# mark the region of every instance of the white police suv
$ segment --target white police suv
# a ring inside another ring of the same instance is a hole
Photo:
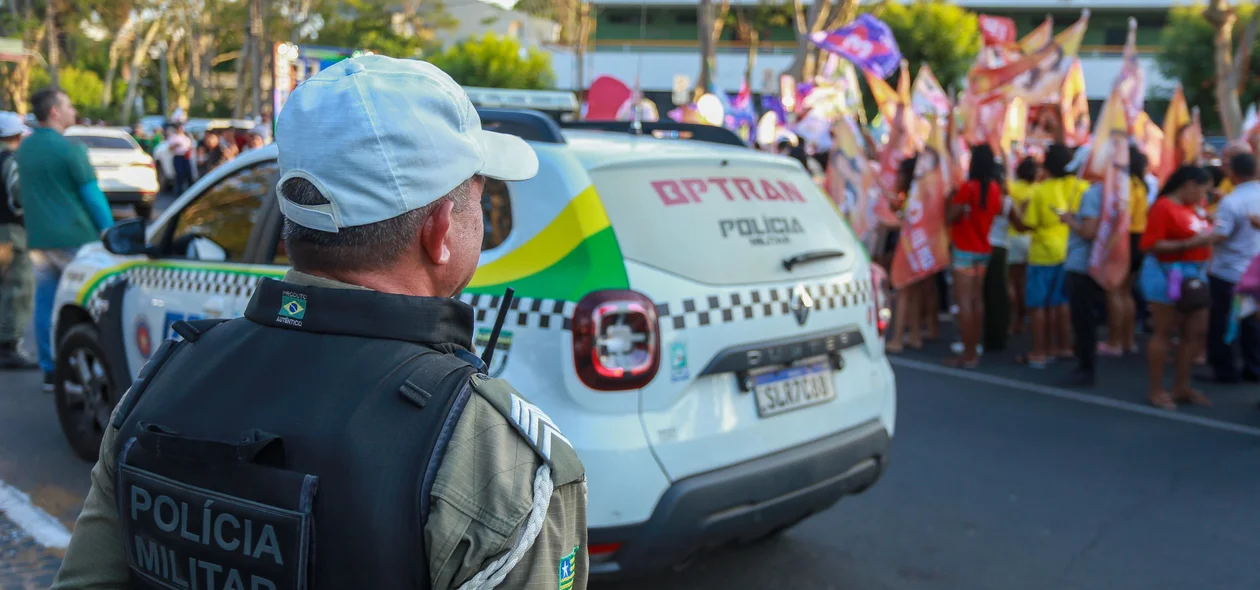
[[[483,126],[529,139],[541,161],[537,177],[521,183],[488,182],[482,202],[486,227],[480,268],[462,298],[476,309],[478,347],[486,344],[505,287],[516,289],[490,372],[508,379],[555,420],[588,469],[591,571],[596,574],[652,572],[682,563],[700,550],[770,536],[876,482],[885,468],[895,421],[895,378],[883,351],[884,300],[879,272],[834,208],[796,161],[748,150],[727,130],[670,123],[644,123],[642,133],[630,133],[622,123],[574,124],[564,129],[537,111],[482,111]],[[113,252],[144,246],[147,256],[119,256],[99,244],[85,246],[64,274],[56,302],[56,407],[66,436],[80,456],[94,458],[112,406],[179,319],[240,316],[259,277],[281,277],[287,265],[274,189],[278,177],[275,147],[248,152],[201,179],[148,227],[124,224],[105,234]]]

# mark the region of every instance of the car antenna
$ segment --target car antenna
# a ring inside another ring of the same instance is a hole
[[[511,306],[514,296],[514,289],[510,287],[506,289],[497,314],[494,325],[481,358],[486,367],[490,367],[491,360],[493,356],[501,330],[505,321],[507,313]]]
[[[642,135],[642,125],[641,104],[642,98],[640,81],[642,69],[643,54],[641,51],[637,58],[637,68],[635,80],[635,87],[631,99],[632,118],[630,130],[632,135]],[[641,41],[645,40],[646,36],[646,0],[641,1],[640,30]]]

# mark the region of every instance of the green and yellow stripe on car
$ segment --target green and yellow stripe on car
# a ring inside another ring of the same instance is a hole
[[[576,301],[591,290],[628,288],[628,279],[618,241],[594,186],[589,186],[570,201],[543,229],[516,248],[497,259],[480,266],[466,290],[469,294],[500,294],[508,287],[513,287],[517,296],[549,300]],[[135,270],[156,269],[168,271],[208,272],[255,277],[281,278],[288,268],[279,266],[213,263],[192,261],[140,259],[126,261],[100,270],[90,276],[78,290],[75,301],[83,307],[110,278]]]

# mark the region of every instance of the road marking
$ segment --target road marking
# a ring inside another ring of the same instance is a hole
[[[0,480],[0,513],[4,514],[20,528],[42,545],[51,548],[67,548],[72,534],[56,519],[32,503],[28,495]]]
[[[889,357],[890,363],[896,366],[983,383],[1011,388],[1037,394],[1135,413],[1171,421],[1186,423],[1213,429],[1256,437],[1260,437],[1260,428],[1226,422],[1188,414],[1172,412],[1145,405],[1077,392],[1065,389],[1029,383],[1018,380],[961,369],[946,367],[931,363],[896,357]]]

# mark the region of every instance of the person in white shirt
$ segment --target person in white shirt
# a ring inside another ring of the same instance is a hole
[[[176,175],[176,193],[180,194],[191,186],[193,181],[191,155],[193,148],[193,141],[187,134],[182,123],[177,123],[174,132],[167,140],[169,149],[172,156]]]

